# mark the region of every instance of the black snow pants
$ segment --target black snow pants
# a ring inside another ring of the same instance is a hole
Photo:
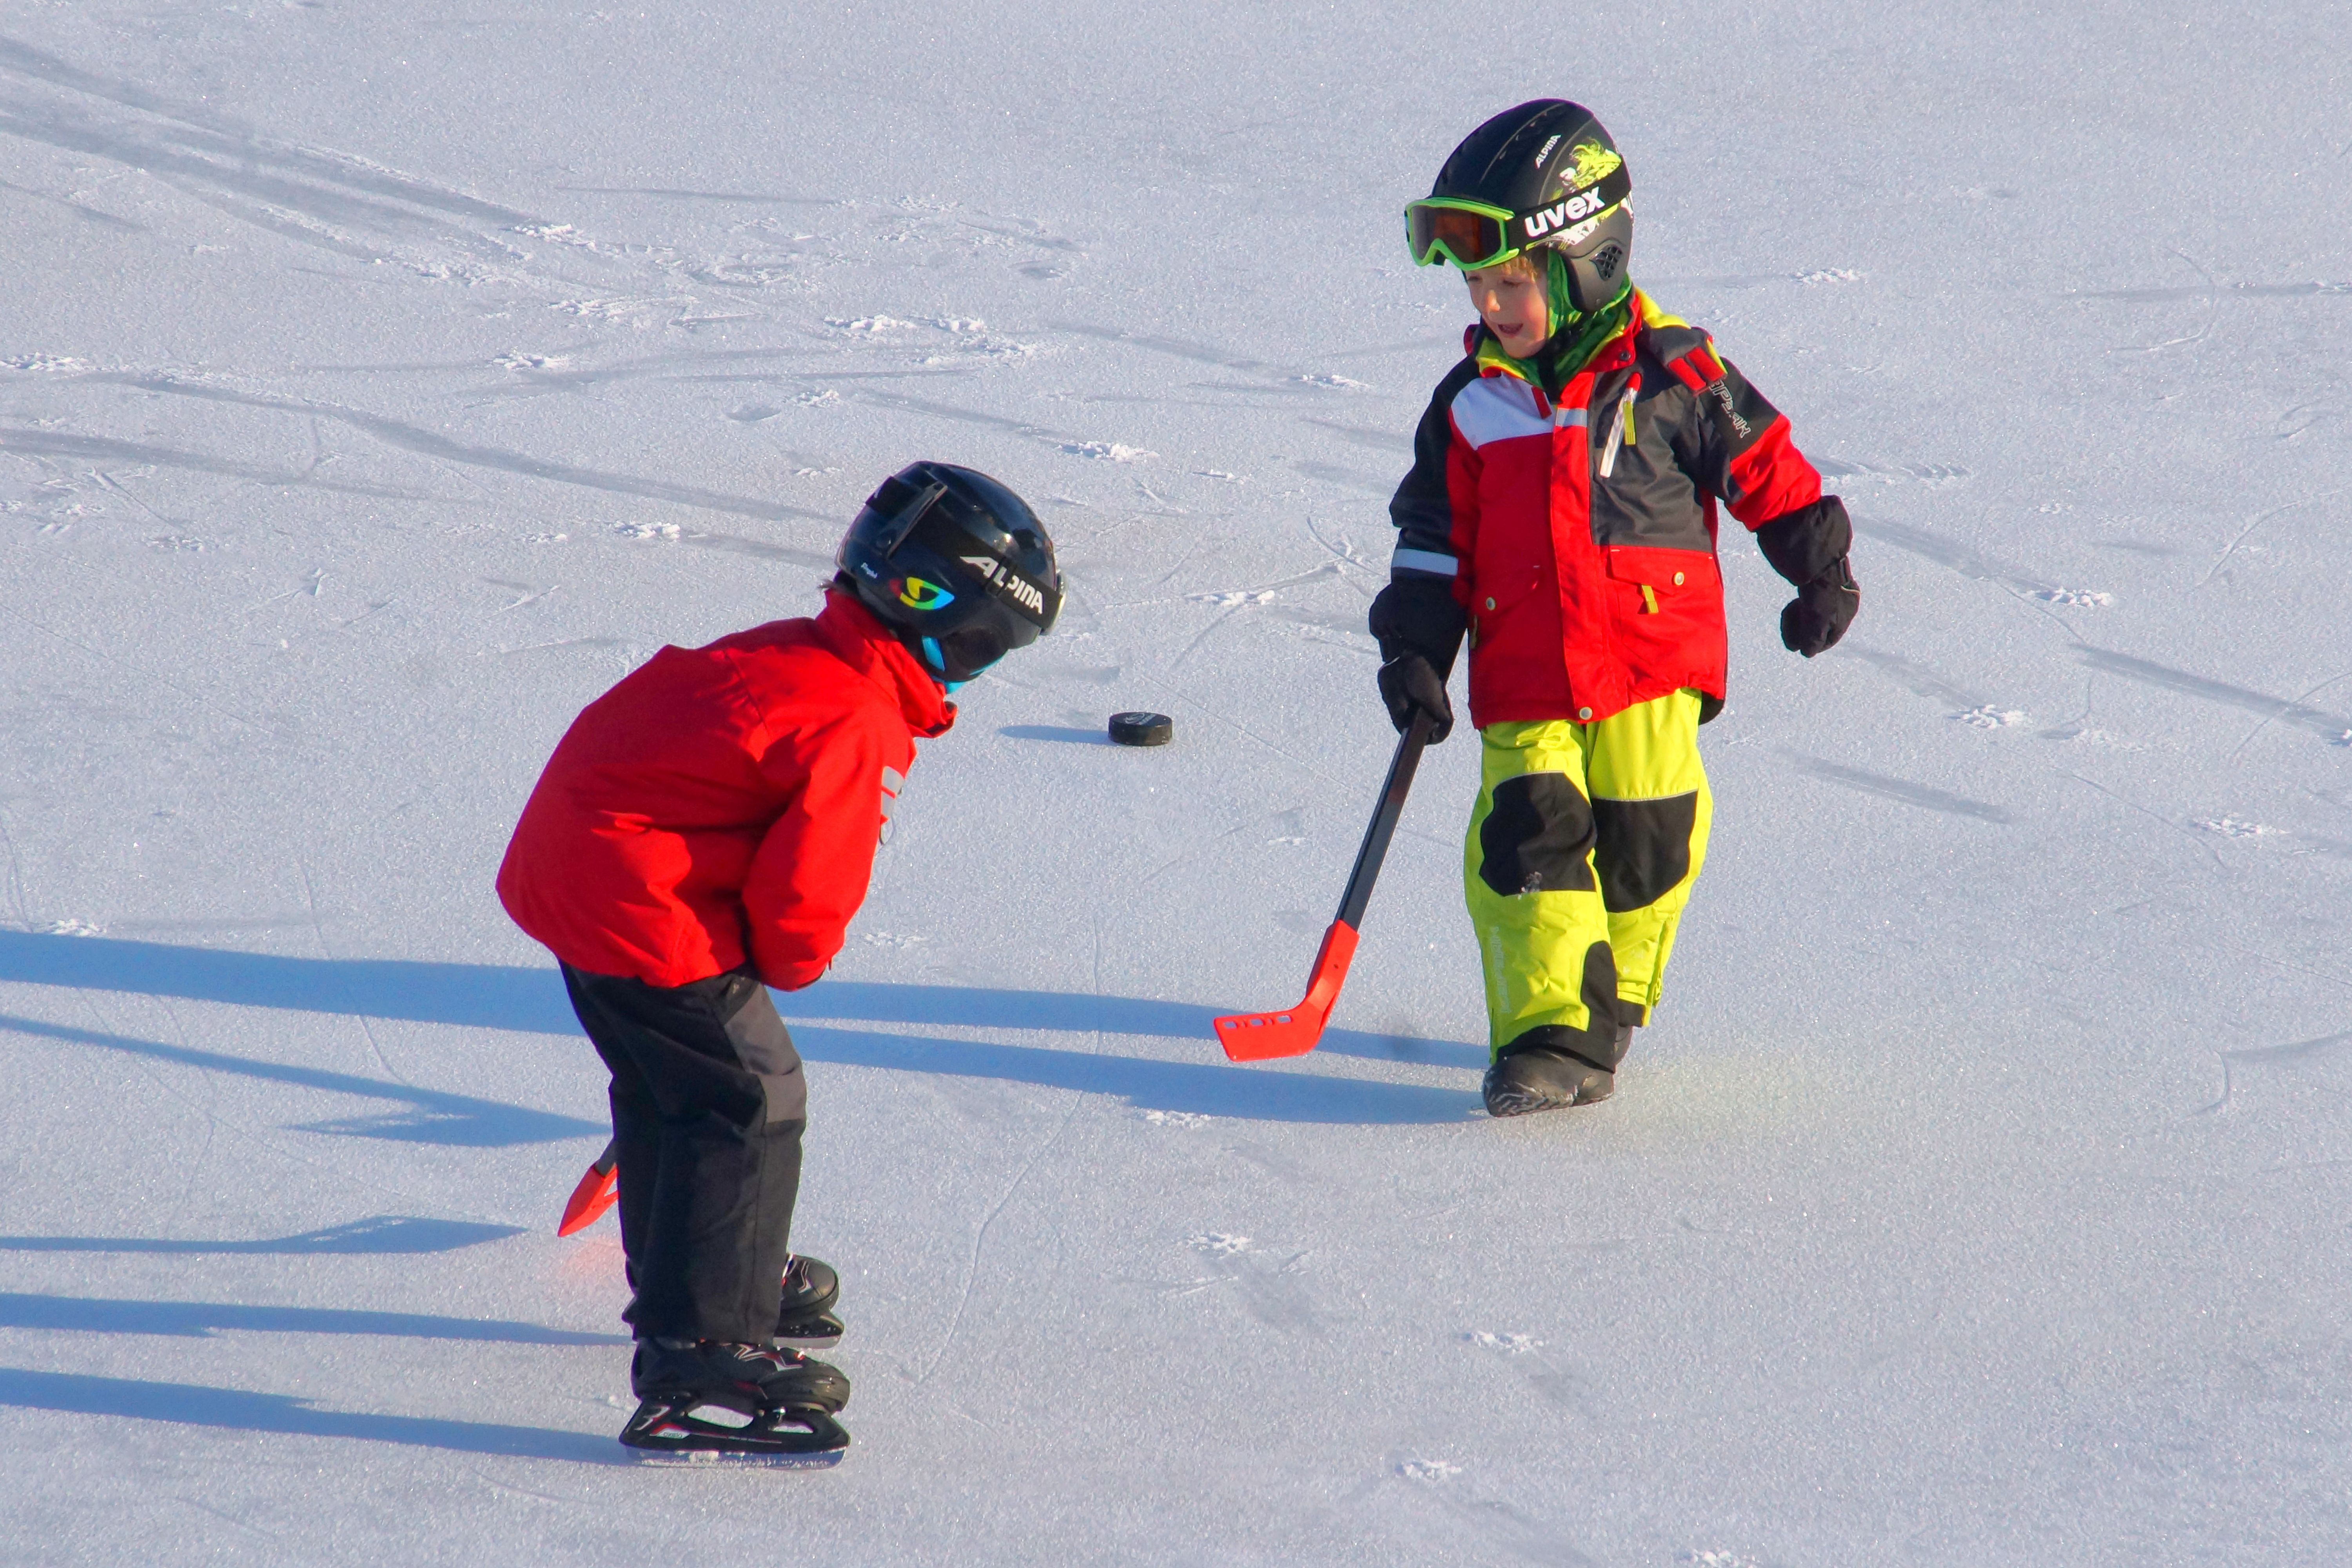
[[[774,1332],[800,1173],[806,1112],[806,1081],[788,1031],[759,978],[742,969],[669,989],[632,978],[591,974],[565,965],[562,971],[581,1024],[610,1069],[621,1230],[635,1299],[625,1315],[637,1336],[769,1343]]]

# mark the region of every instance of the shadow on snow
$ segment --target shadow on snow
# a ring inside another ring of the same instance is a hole
[[[213,1387],[0,1368],[0,1405],[52,1412],[131,1418],[227,1430],[358,1439],[476,1454],[611,1464],[630,1462],[610,1436],[431,1418],[321,1410],[292,1397]]]
[[[377,1115],[302,1124],[295,1129],[328,1134],[466,1147],[504,1147],[605,1133],[605,1124],[467,1096],[319,1069],[279,1064],[1,1015],[0,1030],[96,1046],[176,1064],[399,1104],[406,1109]]]
[[[299,1256],[419,1255],[446,1252],[524,1233],[521,1226],[410,1216],[379,1215],[332,1227],[284,1237],[238,1241],[120,1237],[0,1237],[0,1250],[26,1252],[83,1252],[193,1255],[278,1255]]]
[[[363,1335],[482,1342],[564,1346],[627,1345],[631,1341],[619,1335],[559,1330],[521,1322],[366,1310],[196,1302],[113,1300],[0,1292],[0,1328],[208,1338],[224,1331]]]
[[[1002,1079],[1118,1096],[1141,1108],[1262,1120],[1388,1124],[1456,1121],[1477,1107],[1475,1092],[1253,1067],[1240,1069],[1210,1054],[1215,1008],[1170,1001],[1043,992],[826,981],[775,997],[807,1059],[898,1070]],[[0,981],[122,992],[236,1005],[568,1036],[578,1033],[558,974],[551,969],[383,960],[322,960],[182,947],[105,938],[0,931]],[[499,1144],[602,1134],[602,1126],[497,1102],[23,1020],[0,1018],[0,1026],[205,1067],[404,1103],[406,1113],[316,1126],[317,1131],[434,1142]],[[1200,1041],[1203,1061],[1167,1061],[1067,1049],[922,1038],[812,1026],[810,1019],[1108,1034]],[[1336,1029],[1325,1033],[1323,1054],[1475,1068],[1485,1066],[1484,1047]]]

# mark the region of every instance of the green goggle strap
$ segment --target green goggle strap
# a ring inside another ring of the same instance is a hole
[[[1501,264],[1521,252],[1526,247],[1508,244],[1509,226],[1517,216],[1513,210],[1465,198],[1433,197],[1412,201],[1404,210],[1409,248],[1417,266],[1436,265],[1441,256],[1464,270],[1474,270]],[[1434,234],[1426,247],[1417,244],[1413,229],[1416,212],[1432,208],[1465,212],[1493,220],[1503,241],[1501,247],[1483,258],[1468,258],[1457,254],[1454,246]]]

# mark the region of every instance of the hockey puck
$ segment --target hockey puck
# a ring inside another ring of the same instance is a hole
[[[1152,712],[1131,711],[1113,714],[1108,721],[1108,737],[1117,743],[1131,746],[1156,746],[1167,743],[1172,737],[1172,721],[1168,715]]]

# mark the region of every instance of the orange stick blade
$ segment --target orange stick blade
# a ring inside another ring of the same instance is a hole
[[[1335,920],[1328,931],[1318,954],[1305,999],[1295,1008],[1278,1012],[1218,1016],[1214,1021],[1217,1036],[1229,1059],[1237,1063],[1305,1055],[1315,1049],[1345,978],[1358,942],[1358,931],[1344,920]]]
[[[558,1229],[558,1237],[568,1237],[591,1226],[609,1209],[617,1198],[616,1158],[614,1149],[609,1144],[604,1153],[586,1169],[567,1202]]]

